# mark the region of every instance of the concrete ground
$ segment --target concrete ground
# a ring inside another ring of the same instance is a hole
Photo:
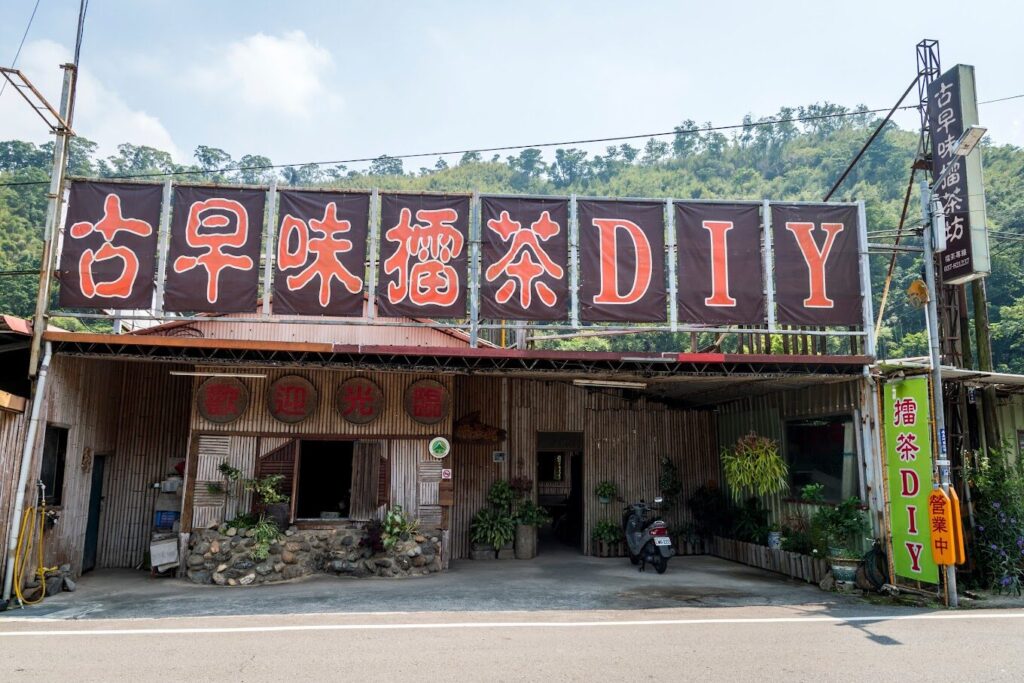
[[[822,592],[817,586],[797,582],[747,566],[707,556],[672,558],[667,573],[639,572],[625,559],[601,559],[565,551],[545,553],[530,561],[456,561],[447,572],[426,577],[405,579],[360,579],[319,576],[290,583],[234,588],[195,585],[179,579],[151,579],[147,573],[125,570],[101,570],[83,576],[76,592],[48,597],[41,605],[2,613],[2,618],[41,617],[53,619],[126,619],[180,617],[334,613],[531,611],[544,610],[644,610],[678,607],[721,607],[810,605],[827,608],[861,604],[855,597]]]

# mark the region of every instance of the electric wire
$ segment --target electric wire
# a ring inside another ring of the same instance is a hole
[[[15,68],[26,39],[41,1],[42,0],[36,0],[36,1],[26,27],[14,57],[11,63],[11,68]],[[0,86],[0,95],[2,95],[8,82],[6,78]]]
[[[240,166],[235,165],[214,169],[191,168],[159,172],[105,176],[104,180],[171,177],[186,175],[212,175],[230,172],[266,170],[312,165],[321,166],[371,162],[383,159],[408,159],[491,152],[511,151],[521,149],[545,148],[575,145],[594,144],[681,135],[692,135],[704,133],[778,125],[782,123],[797,123],[844,118],[884,112],[888,112],[890,108],[875,108],[784,118],[770,118],[743,123],[714,126],[695,127],[686,129],[677,127],[671,131],[529,144],[510,145],[395,155],[384,154],[373,157],[364,157],[326,161]],[[17,181],[0,183],[0,187],[9,186],[25,186],[46,184],[50,181]],[[1024,96],[1020,94],[996,100],[983,101],[977,104],[986,104]],[[903,105],[899,110],[918,109],[918,105]]]

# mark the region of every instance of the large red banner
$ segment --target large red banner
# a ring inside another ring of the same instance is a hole
[[[175,189],[164,302],[164,309],[169,311],[230,312],[254,311],[257,303],[260,253],[264,217],[265,191],[216,187],[180,186]]]
[[[481,231],[482,253],[480,285],[481,299],[481,317],[489,319],[532,320],[542,321],[565,320],[568,316],[568,200],[506,197],[482,197],[481,202]]]
[[[341,316],[360,316],[363,312],[366,241],[370,197],[369,193],[343,193],[288,190],[280,192],[275,257],[276,267],[273,289],[273,309],[274,313]]]
[[[579,295],[580,318],[585,321],[630,322],[658,322],[667,320],[666,303],[664,240],[664,203],[647,201],[580,200],[577,204],[580,252],[579,269],[580,288]]]
[[[786,324],[820,326],[833,325],[862,325],[864,321],[859,273],[858,211],[855,206],[771,204],[775,265],[775,285],[778,323]]]
[[[678,278],[677,297],[679,322],[701,324],[761,324],[765,322],[765,299],[762,267],[760,206],[753,204],[679,202],[674,204],[678,262]]]
[[[86,308],[148,309],[152,307],[156,265],[157,232],[161,205],[162,187],[153,185],[76,182],[71,185],[63,239],[63,245],[57,278],[60,283],[59,302],[62,307]]]
[[[466,284],[470,196],[459,196],[394,194],[381,196],[381,212],[379,282],[376,301],[383,316],[428,316],[458,318],[465,316],[467,292]]]

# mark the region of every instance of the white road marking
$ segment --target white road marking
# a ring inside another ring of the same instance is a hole
[[[597,621],[537,621],[369,624],[317,624],[237,627],[216,627],[52,630],[18,631],[0,631],[0,637],[104,636],[217,634],[283,632],[379,630],[478,629],[521,628],[566,628],[713,625],[829,623],[833,624],[892,621],[923,621],[989,619],[1024,619],[1024,611],[1003,612],[983,613],[956,612],[952,613],[838,617],[786,617],[740,618]],[[17,619],[7,623],[18,623]]]

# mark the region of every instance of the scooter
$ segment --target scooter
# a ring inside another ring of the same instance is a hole
[[[649,506],[642,500],[624,508],[622,522],[629,558],[633,565],[639,565],[639,571],[644,571],[647,563],[652,564],[659,575],[666,571],[668,558],[675,554],[666,524],[656,516],[648,516],[664,501],[660,496],[654,499],[655,506]]]

